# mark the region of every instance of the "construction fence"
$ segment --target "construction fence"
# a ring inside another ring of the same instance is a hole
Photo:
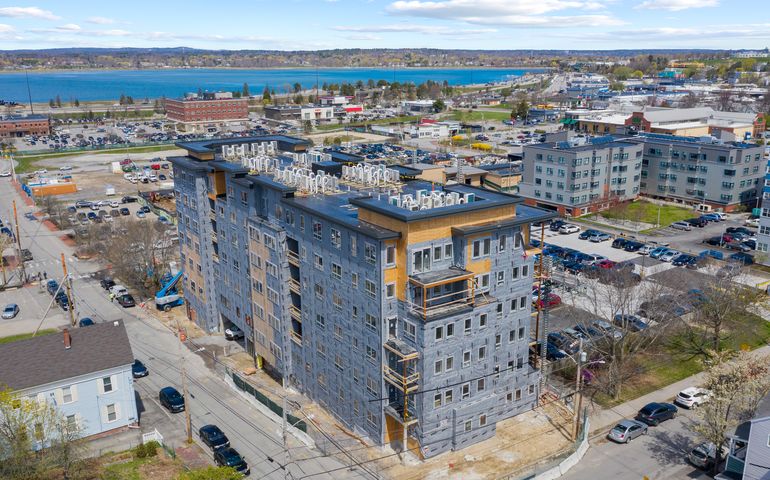
[[[267,407],[277,415],[281,417],[283,416],[283,408],[275,402],[262,393],[249,383],[242,379],[240,376],[233,372],[231,374],[234,384],[241,390],[253,396],[258,401]],[[295,416],[287,413],[286,417],[289,424],[307,434],[307,427],[306,423]]]

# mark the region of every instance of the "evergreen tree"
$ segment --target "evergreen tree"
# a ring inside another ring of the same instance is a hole
[[[297,82],[298,83],[294,83],[293,86],[294,93],[300,93],[302,90],[302,86],[301,84]]]
[[[271,101],[271,94],[269,89],[266,85],[265,87],[262,94],[262,99],[267,102]]]
[[[61,99],[59,95],[57,95],[56,98],[56,104],[57,108],[61,108]]]
[[[75,99],[73,103],[73,104],[75,107],[79,107],[80,105],[80,103],[78,99]]]
[[[49,101],[49,106],[50,108],[54,108],[55,106],[55,102],[53,98],[52,97]]]
[[[248,83],[244,83],[242,89],[242,96],[247,98],[250,97],[250,92],[249,88]]]

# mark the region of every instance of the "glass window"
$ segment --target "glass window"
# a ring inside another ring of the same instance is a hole
[[[107,422],[113,422],[117,420],[117,412],[116,405],[114,404],[109,404],[106,406],[107,418]]]
[[[112,379],[108,376],[109,377],[104,377],[102,380],[103,389],[104,393],[108,393],[112,391],[113,391]]]

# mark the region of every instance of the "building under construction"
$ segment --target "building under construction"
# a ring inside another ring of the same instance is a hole
[[[302,153],[302,140],[285,137],[257,137],[178,144],[190,154],[173,158],[181,254],[185,269],[185,295],[192,319],[209,331],[236,325],[245,331],[247,347],[262,367],[322,405],[351,430],[368,436],[374,444],[388,444],[426,458],[493,437],[497,422],[534,408],[539,394],[539,371],[528,362],[535,251],[529,249],[529,224],[550,218],[554,213],[524,205],[517,196],[461,184],[438,186],[422,181],[403,182],[399,172],[382,165],[341,165],[334,176],[315,167],[333,161],[322,153]]]

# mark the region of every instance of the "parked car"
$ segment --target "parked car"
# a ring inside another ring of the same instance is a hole
[[[559,233],[562,234],[569,234],[576,233],[580,231],[580,229],[577,225],[571,224],[564,224],[566,225],[562,225],[559,229]]]
[[[594,243],[598,243],[610,240],[611,236],[607,233],[599,232],[589,237],[589,241],[593,242]]]
[[[690,231],[692,228],[690,224],[684,221],[676,221],[678,222],[674,222],[669,226],[674,229],[686,231]]]
[[[600,337],[604,335],[603,332],[593,327],[581,324],[574,325],[574,330],[582,334],[585,338],[596,337]]]
[[[100,286],[105,290],[109,291],[112,287],[116,285],[116,284],[112,278],[107,277],[100,279]]]
[[[745,225],[751,227],[758,228],[759,226],[759,218],[751,218],[746,220]]]
[[[656,248],[650,245],[644,245],[636,252],[642,255],[648,255]]]
[[[711,237],[703,240],[703,243],[714,246],[720,246],[725,243],[725,241],[722,236],[714,236],[716,237]]]
[[[555,307],[561,304],[561,298],[557,295],[553,293],[548,293],[545,298],[545,300],[538,299],[536,302],[539,301],[542,308],[550,308]]]
[[[742,233],[746,235],[750,235],[754,233],[755,232],[745,227],[730,227],[726,228],[725,233],[731,234],[732,233]]]
[[[2,319],[11,319],[15,318],[18,314],[20,310],[18,304],[12,303],[5,306],[2,313]]]
[[[566,224],[566,222],[562,220],[553,220],[549,226],[550,231],[558,232],[561,227],[562,226]]]
[[[579,342],[578,342],[562,333],[558,332],[552,332],[547,335],[547,342],[552,344],[558,348],[564,351],[568,354],[572,354],[577,352],[579,347]]]
[[[652,426],[657,426],[662,422],[669,419],[675,418],[678,410],[673,404],[652,402],[646,405],[640,410],[635,418],[637,420]]]
[[[671,263],[675,266],[686,266],[696,260],[696,257],[688,254],[680,254],[673,259]]]
[[[616,314],[613,319],[615,324],[620,327],[631,331],[638,332],[644,330],[650,326],[639,317],[635,315],[629,314]]]
[[[675,258],[680,255],[680,252],[673,250],[669,249],[658,257],[659,260],[665,262],[670,262]]]
[[[132,295],[128,294],[124,294],[116,297],[116,302],[117,300],[118,304],[124,308],[128,308],[136,306],[135,305],[135,301]]]
[[[230,442],[228,438],[220,428],[214,425],[209,424],[204,426],[199,429],[199,436],[203,443],[213,450],[217,450],[222,448],[226,448],[230,446]]]
[[[120,215],[125,216],[126,216],[130,215],[130,211],[128,208],[124,207],[123,207],[119,209],[119,211]]]
[[[113,284],[109,289],[110,290],[108,291],[116,297],[128,294],[128,291],[126,287],[122,285],[117,284]]]
[[[708,214],[701,215],[701,218],[707,219],[708,221],[715,222],[723,221],[724,220],[719,214],[713,213],[706,213]]]
[[[234,448],[227,447],[215,451],[214,456],[215,463],[220,466],[224,466],[233,468],[240,473],[246,476],[250,475],[250,470],[246,462],[240,454]]]
[[[579,234],[578,238],[582,240],[587,240],[592,236],[596,234],[603,233],[599,231],[594,229],[586,229]]]
[[[49,280],[46,284],[46,288],[48,292],[50,295],[54,295],[57,291],[59,289],[59,285],[57,281],[55,280]]]
[[[141,208],[139,210],[145,213],[150,213],[151,211],[150,207],[146,206],[139,207]]]
[[[68,311],[70,306],[69,303],[69,299],[67,295],[63,292],[60,291],[55,298],[55,301],[60,308],[65,311]]]
[[[754,262],[754,257],[750,254],[742,252],[737,252],[732,254],[728,257],[730,261],[738,262],[744,265],[752,265]]]
[[[145,218],[146,216],[146,215],[142,210],[138,210],[136,213],[136,216],[139,218]]]
[[[22,262],[26,262],[31,261],[33,260],[33,256],[30,250],[28,249],[21,249],[21,256]]]
[[[84,200],[80,200],[75,203],[75,207],[78,208],[90,208],[92,204],[92,202]]]
[[[605,335],[610,336],[616,339],[621,339],[624,333],[617,329],[608,322],[599,319],[592,322],[593,327],[594,327]]]
[[[139,378],[148,376],[149,372],[146,366],[139,360],[135,360],[132,366],[132,374],[133,378]]]
[[[706,442],[700,444],[691,450],[687,458],[690,463],[695,466],[702,469],[707,470],[713,467],[713,465],[716,460],[717,447],[712,443]],[[725,459],[728,452],[727,447],[723,447],[721,458]]]
[[[79,319],[78,326],[81,327],[93,326],[95,323],[92,319],[88,317],[84,317],[84,318]]]
[[[708,223],[708,221],[709,220],[698,217],[699,218],[692,218],[685,220],[685,222],[692,226],[696,227],[701,228],[705,227]]]
[[[625,247],[625,244],[629,241],[626,239],[621,237],[618,237],[612,242],[611,247],[621,249]]]
[[[616,266],[616,262],[613,261],[608,259],[604,259],[597,262],[593,264],[602,269],[610,269]]]
[[[643,423],[633,420],[622,420],[612,428],[606,438],[619,443],[628,443],[639,436],[648,434],[648,426]]]
[[[675,403],[687,408],[694,408],[708,401],[711,395],[709,391],[705,389],[697,387],[688,387],[680,392],[675,399]]]
[[[129,196],[125,196],[121,198],[121,203],[125,204],[126,203],[132,203],[137,201],[137,198],[135,197]]]
[[[629,241],[624,245],[623,250],[629,252],[638,252],[641,248],[645,246],[644,243],[636,241]]]
[[[225,338],[228,340],[235,340],[244,338],[244,333],[238,326],[232,325],[225,330]]]
[[[159,393],[159,400],[160,404],[172,413],[178,413],[185,410],[185,401],[183,396],[173,387],[168,386],[161,389]]]

